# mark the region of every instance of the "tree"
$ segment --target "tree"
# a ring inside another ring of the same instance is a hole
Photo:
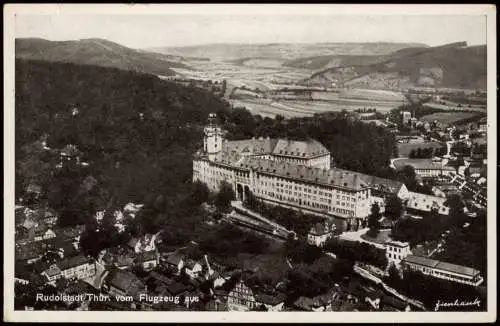
[[[386,283],[394,287],[399,287],[401,281],[402,281],[400,273],[394,263],[391,263],[391,264],[388,269],[388,273],[386,279]]]
[[[197,205],[199,205],[208,200],[209,196],[209,190],[206,184],[199,181],[195,181],[193,185],[193,191],[192,196],[193,202]]]
[[[232,186],[227,182],[226,181],[222,181],[220,185],[218,194],[216,196],[215,200],[215,204],[218,210],[222,212],[226,212],[228,211],[230,207],[231,201],[235,199],[235,193]]]
[[[390,195],[387,199],[386,203],[385,214],[387,217],[393,221],[397,221],[401,216],[403,209],[403,205],[401,199],[395,195]]]
[[[368,235],[371,237],[376,237],[378,234],[380,227],[380,223],[379,221],[381,217],[380,210],[378,203],[374,203],[371,207],[371,213],[368,217],[368,226],[370,230],[369,229]]]
[[[416,175],[415,170],[412,166],[408,165],[405,165],[402,170],[398,171],[397,176],[399,181],[403,182],[407,187],[410,190],[415,188],[417,184],[416,179]]]

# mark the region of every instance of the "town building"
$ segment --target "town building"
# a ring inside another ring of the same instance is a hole
[[[414,211],[418,213],[430,213],[433,209],[437,211],[440,215],[449,215],[450,208],[446,205],[447,199],[446,197],[436,196],[419,193],[413,192],[409,192],[408,197],[405,203],[407,211],[410,212]]]
[[[402,123],[406,125],[408,125],[411,119],[411,112],[407,111],[403,111],[402,114]]]
[[[330,167],[331,156],[329,151],[321,144],[315,140],[299,141],[266,138],[232,141],[225,140],[223,131],[217,124],[215,115],[210,115],[209,124],[205,129],[204,142],[204,149],[196,154],[193,160],[193,181],[200,181],[206,184],[211,191],[217,191],[224,180],[231,185],[235,191],[238,200],[245,200],[251,193],[259,200],[269,203],[328,217],[353,218],[365,218],[370,214],[371,196],[370,186],[355,172]]]
[[[185,265],[185,262],[183,257],[180,253],[176,252],[172,253],[165,257],[160,260],[162,261],[164,266],[171,270],[176,274],[180,274],[181,271]]]
[[[61,269],[56,265],[58,264],[54,264],[52,265],[41,273],[41,275],[45,277],[48,284],[52,284],[54,285],[56,280],[61,277],[62,277],[62,273]]]
[[[447,263],[424,257],[409,255],[404,260],[404,265],[413,270],[421,272],[421,273],[445,280],[476,286],[480,285],[484,281],[478,270],[472,268],[454,264]]]
[[[396,170],[396,171],[400,171],[406,166],[410,166],[414,169],[416,177],[423,179],[426,178],[439,178],[444,177],[450,175],[456,171],[453,167],[433,162],[432,159],[397,159],[399,160],[394,160],[393,164]]]
[[[201,273],[203,269],[201,264],[193,260],[189,259],[188,258],[184,265],[185,271],[188,276],[193,279],[197,278]]]
[[[63,260],[57,264],[61,271],[61,275],[67,279],[75,278],[80,279],[92,277],[96,274],[96,269],[95,262],[90,258],[86,257],[82,255],[79,255]]]
[[[396,267],[400,267],[401,261],[411,253],[409,244],[408,242],[392,241],[388,241],[386,244],[386,257],[388,261],[388,267],[393,263]]]
[[[253,309],[257,307],[256,299],[253,292],[251,288],[247,286],[243,280],[238,281],[235,286],[228,294],[227,299],[227,307],[229,311],[248,311]]]
[[[109,294],[115,296],[130,296],[137,300],[140,294],[146,292],[145,288],[145,284],[134,274],[128,271],[119,270],[115,270],[110,272],[107,278],[108,279],[107,286]]]
[[[321,247],[330,239],[333,237],[333,233],[336,228],[334,224],[327,221],[323,223],[319,222],[312,226],[307,236],[307,241],[309,244]]]

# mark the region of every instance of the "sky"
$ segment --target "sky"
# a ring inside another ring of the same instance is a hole
[[[466,41],[470,45],[486,44],[486,15],[404,15],[400,14],[384,15],[363,15],[315,14],[276,14],[272,13],[235,15],[229,14],[171,14],[167,13],[163,14],[58,14],[18,14],[15,18],[15,37],[36,37],[51,40],[73,40],[87,38],[103,38],[133,48],[184,46],[215,43],[315,43],[338,42],[408,42],[423,43],[432,46],[461,41]]]

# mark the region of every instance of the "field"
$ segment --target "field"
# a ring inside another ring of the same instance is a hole
[[[427,107],[432,108],[449,111],[465,111],[486,112],[486,107],[475,106],[467,107],[469,106],[464,106],[458,107],[458,105],[447,105],[435,103],[425,103],[424,106]]]
[[[307,101],[285,100],[279,101],[250,99],[252,100],[230,100],[234,107],[245,107],[254,114],[259,114],[265,117],[274,117],[278,114],[283,116],[286,118],[306,116],[311,116],[316,113],[327,112],[339,112],[343,110],[352,111],[361,108],[375,108],[380,112],[387,112],[396,106],[392,103],[384,103],[344,99],[340,99],[336,102],[332,101]]]
[[[421,117],[420,120],[423,121],[431,122],[436,120],[437,121],[444,124],[454,124],[462,120],[468,119],[473,117],[475,116],[479,116],[478,114],[469,112],[437,112],[439,113],[435,113]]]
[[[408,157],[411,151],[420,148],[424,149],[425,148],[439,148],[444,147],[446,146],[442,144],[437,142],[423,142],[421,143],[397,143],[399,157]]]

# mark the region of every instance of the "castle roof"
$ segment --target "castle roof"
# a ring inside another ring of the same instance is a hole
[[[329,150],[319,142],[315,140],[298,141],[285,139],[263,138],[253,139],[230,141],[225,142],[223,146],[223,151],[229,153],[237,153],[241,155],[275,155],[292,157],[305,159],[329,154]]]
[[[361,190],[364,188],[368,188],[368,184],[355,172],[333,168],[329,169],[325,169],[310,167],[298,164],[294,164],[283,161],[266,160],[256,157],[243,157],[239,163],[239,167],[247,169],[252,169],[258,173],[271,175],[275,175],[280,177],[306,181],[314,183],[356,190]]]

